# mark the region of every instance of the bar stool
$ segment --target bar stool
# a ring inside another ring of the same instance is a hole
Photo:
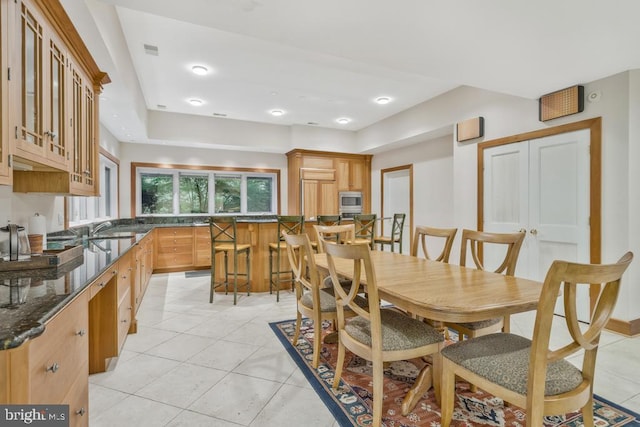
[[[377,214],[357,214],[353,216],[355,228],[355,239],[354,243],[367,243],[372,251],[374,248],[374,238],[376,231],[376,226]]]
[[[317,215],[317,225],[322,226],[332,226],[341,224],[341,215]],[[318,247],[319,241],[311,241],[311,245],[315,252],[319,252]]]
[[[233,280],[234,306],[237,302],[238,276],[242,276],[246,277],[245,285],[247,289],[247,295],[250,295],[250,244],[238,244],[237,239],[237,231],[236,218],[233,216],[216,216],[209,219],[211,239],[211,274],[210,297],[210,303],[213,302],[215,288],[225,285],[225,294],[228,294],[229,279],[230,273],[228,270],[228,260],[229,252],[232,253],[234,266],[233,273]],[[219,283],[215,283],[216,273],[216,254],[224,252],[224,281]],[[238,273],[238,256],[245,253],[246,259],[246,273]]]
[[[380,245],[380,250],[384,250],[383,249],[385,245],[389,245],[392,253],[394,251],[394,247],[396,243],[399,245],[399,253],[402,254],[402,246],[403,230],[406,214],[402,213],[396,213],[393,217],[392,227],[390,236],[378,236],[374,238],[374,243]]]
[[[278,223],[277,230],[278,242],[269,243],[269,266],[270,272],[269,276],[270,284],[269,289],[272,294],[275,286],[277,302],[279,302],[279,297],[280,283],[287,282],[294,284],[295,278],[292,270],[282,270],[281,259],[282,259],[281,252],[286,249],[286,242],[283,235],[283,232],[287,234],[300,234],[304,232],[304,216],[277,216]],[[277,267],[274,272],[273,257],[275,251]],[[280,276],[284,275],[288,276],[285,280]]]

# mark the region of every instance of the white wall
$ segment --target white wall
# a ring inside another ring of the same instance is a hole
[[[602,94],[597,102],[586,102],[585,110],[581,113],[543,123],[538,121],[538,102],[467,87],[461,87],[364,129],[358,133],[358,145],[361,150],[375,150],[387,144],[429,133],[468,118],[479,116],[485,117],[485,137],[466,143],[453,143],[453,172],[450,178],[453,182],[453,224],[459,227],[477,228],[477,143],[503,137],[595,117],[602,117],[602,262],[614,262],[627,250],[634,248],[639,255],[640,203],[638,193],[630,183],[637,182],[640,177],[640,154],[637,147],[640,136],[640,127],[635,119],[640,112],[640,70],[615,75],[584,85],[586,94],[596,91]],[[628,301],[617,306],[616,317],[625,320],[640,318],[640,305],[631,302],[640,300],[640,263],[634,262],[625,275],[620,301]],[[397,153],[391,150],[374,156],[375,164],[389,164]],[[372,184],[379,188],[379,168],[372,174]]]

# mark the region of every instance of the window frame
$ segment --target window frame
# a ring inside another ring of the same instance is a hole
[[[65,197],[64,209],[65,223],[65,228],[89,224],[96,222],[112,219],[116,219],[120,217],[119,201],[120,185],[119,187],[120,163],[118,159],[102,148],[101,147],[99,155],[99,170],[101,187],[99,196],[69,196]],[[78,209],[85,213],[75,221],[73,217],[74,204],[78,204]],[[109,186],[105,185],[106,176],[105,169],[110,169],[110,181]],[[106,199],[110,199],[110,207],[111,215],[106,215]],[[111,190],[111,195],[106,195],[105,190]]]
[[[241,215],[279,214],[281,206],[280,197],[281,182],[280,169],[254,168],[225,167],[202,165],[160,164],[131,162],[131,217],[176,216],[198,216],[229,215],[229,213],[215,213],[215,175],[230,176],[236,175],[241,177],[241,207],[240,212],[231,214]],[[144,214],[140,211],[142,207],[141,194],[141,175],[144,173],[172,174],[174,176],[173,209],[173,214]],[[180,213],[179,198],[179,178],[181,173],[185,175],[208,175],[209,179],[208,190],[208,213]],[[247,212],[247,177],[269,177],[273,179],[272,190],[272,212]]]

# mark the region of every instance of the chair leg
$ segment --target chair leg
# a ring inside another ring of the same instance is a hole
[[[269,289],[271,295],[273,292],[273,252],[270,248],[269,251]]]
[[[225,283],[224,281],[225,289],[225,295],[229,294],[228,293],[228,283],[229,285],[228,276],[228,252],[226,251],[224,251],[224,269]]]
[[[247,285],[246,283],[247,289],[247,296],[251,295],[250,294],[251,289],[250,280],[250,270],[251,272],[250,265],[250,249],[248,249],[246,253],[246,271],[247,277],[246,275]]]
[[[584,427],[594,427],[593,410],[593,396],[591,395],[590,399],[586,402],[585,406],[583,406],[582,410],[582,414]]]
[[[378,427],[381,425],[384,388],[384,371],[383,362],[374,360],[372,368],[373,370],[373,418],[372,427]]]
[[[237,291],[238,271],[238,255],[237,251],[234,251],[234,257],[233,255],[234,263],[234,271],[233,298],[233,304],[236,305],[237,303]]]
[[[215,284],[215,252],[212,251],[211,262],[211,269],[210,290],[210,301],[208,302],[213,303]]]
[[[339,339],[337,362],[336,360],[336,366],[334,375],[334,379],[332,387],[333,389],[337,389],[339,385],[343,368],[345,357],[346,349]]]
[[[313,354],[312,365],[314,369],[317,369],[319,362],[319,357],[321,349],[322,339],[322,326],[321,321],[314,320],[314,335]],[[300,315],[299,311],[297,315]]]
[[[298,310],[296,318],[296,322],[294,334],[292,340],[292,345],[295,346],[297,345],[297,342],[300,334],[301,328],[302,315]]]
[[[448,366],[447,367],[448,361],[443,360],[442,372],[440,385],[441,399],[440,405],[441,411],[441,427],[449,427],[452,420],[453,411],[455,402],[455,376]]]
[[[277,260],[276,271],[276,279],[275,283],[276,291],[276,302],[279,302],[280,277],[280,270],[281,256],[280,245],[278,245],[278,248],[276,256]]]

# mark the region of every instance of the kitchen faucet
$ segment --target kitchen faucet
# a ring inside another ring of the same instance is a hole
[[[93,228],[92,234],[96,235],[100,231],[104,229],[112,227],[114,225],[110,222],[112,221],[106,221],[104,222],[99,224]]]

